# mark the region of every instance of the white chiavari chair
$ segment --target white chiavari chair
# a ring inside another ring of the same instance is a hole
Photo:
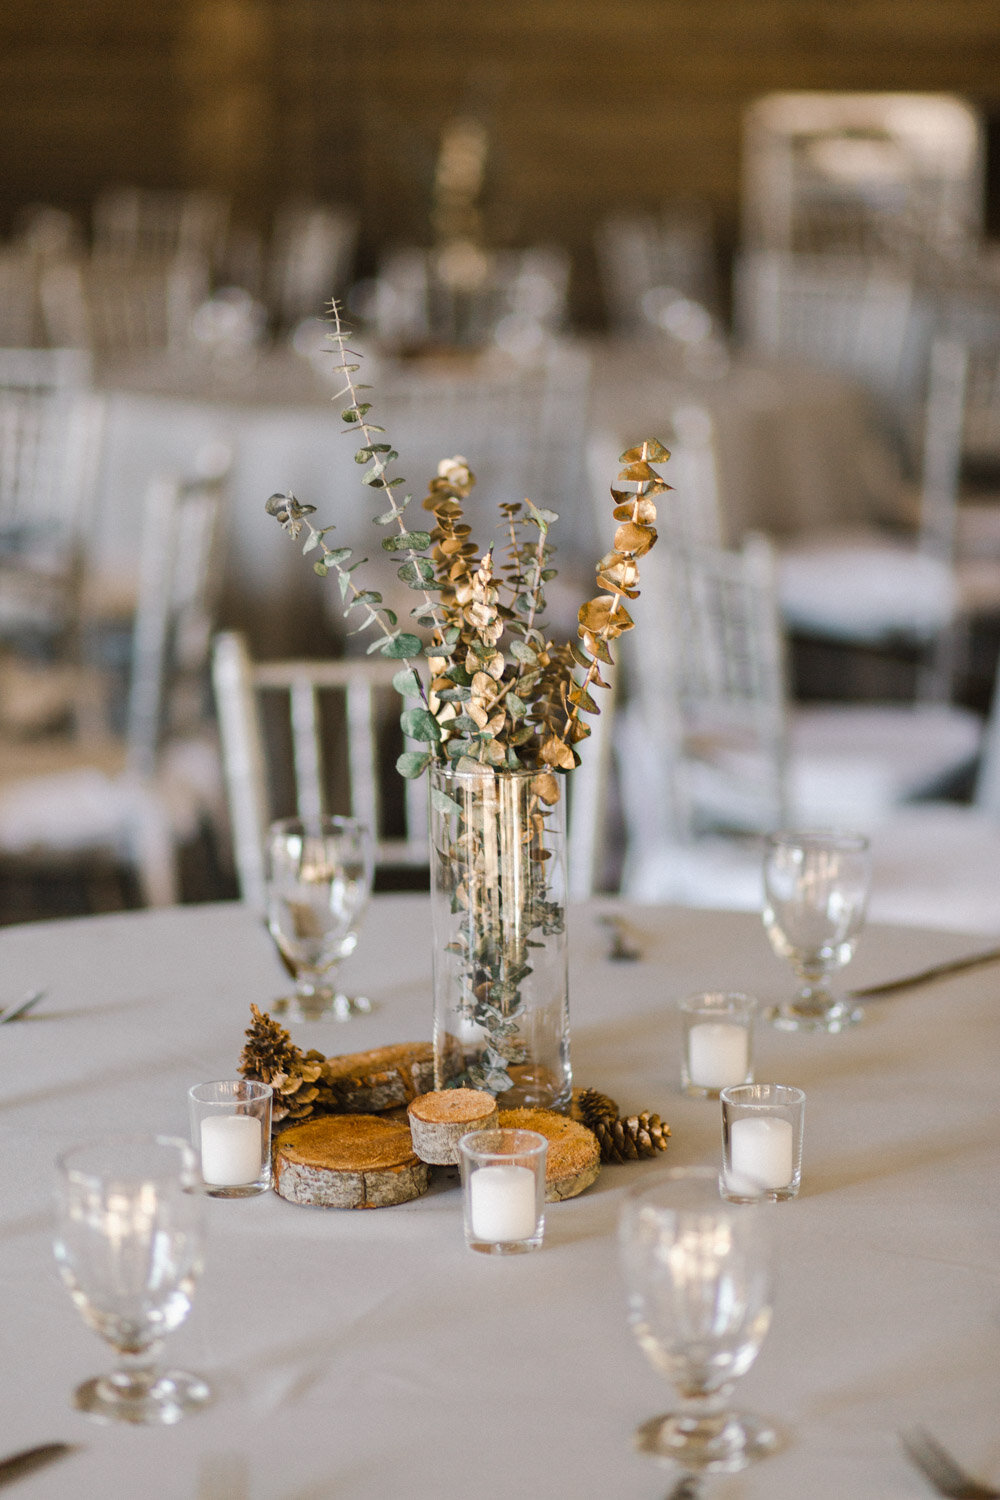
[[[146,498],[136,616],[133,627],[130,676],[124,731],[116,734],[107,721],[84,735],[0,741],[0,848],[5,854],[60,859],[92,854],[110,857],[134,873],[144,904],[171,905],[179,896],[177,857],[179,846],[195,835],[202,820],[221,817],[221,791],[217,752],[210,731],[207,661],[220,582],[219,527],[229,474],[229,454],[213,448],[204,472],[191,479],[153,480]]]
[[[738,839],[771,831],[781,824],[879,826],[904,802],[931,795],[976,762],[983,728],[976,714],[940,705],[790,705],[786,695],[784,642],[778,605],[774,554],[765,538],[750,537],[741,552],[662,541],[643,562],[643,633],[657,641],[656,654],[630,635],[625,641],[631,696],[617,735],[629,846],[624,885],[630,895],[647,899],[678,898],[700,903],[713,889],[725,905],[726,869],[735,881],[734,897],[757,877],[756,854],[740,855]]]
[[[283,328],[290,328],[304,318],[322,318],[334,296],[341,296],[348,279],[359,230],[358,215],[346,206],[297,201],[282,204],[276,212],[269,246],[267,276],[269,302]]]
[[[209,262],[195,257],[136,257],[96,251],[88,259],[56,263],[42,271],[41,302],[49,342],[85,348],[100,356],[116,357],[181,350],[189,344],[194,313],[209,292]]]
[[[241,634],[225,631],[216,637],[213,652],[213,678],[235,860],[241,898],[255,909],[264,909],[264,851],[268,826],[274,818],[294,814],[306,816],[338,811],[360,819],[373,831],[377,866],[424,867],[428,863],[426,785],[397,778],[401,795],[395,828],[385,798],[395,757],[391,751],[400,701],[391,683],[400,665],[383,659],[253,661]]]
[[[105,416],[104,400],[90,388],[90,359],[82,349],[0,349],[0,637],[11,646],[51,660],[74,649],[79,622],[80,588],[88,534],[92,522]]]
[[[108,185],[97,194],[92,209],[92,242],[99,255],[144,259],[172,260],[178,257],[204,261],[213,266],[219,261],[224,249],[231,209],[229,198],[209,190],[155,189],[124,185]]]

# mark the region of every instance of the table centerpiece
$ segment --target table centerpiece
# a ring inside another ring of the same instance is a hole
[[[616,526],[611,549],[596,563],[597,594],[580,606],[577,640],[555,643],[545,627],[545,586],[555,575],[548,532],[558,516],[527,499],[498,506],[505,539],[503,559],[473,541],[464,508],[476,479],[464,456],[443,459],[422,503],[432,520],[414,527],[407,512],[412,499],[393,469],[399,457],[373,415],[338,304],[332,304],[330,338],[342,383],[335,395],[346,430],[361,435],[355,457],[380,506],[373,523],[386,531],[380,547],[395,561],[398,578],[418,595],[409,629],[358,572],[366,562],[312,521],[316,508],[289,494],[272,495],[266,509],[303,548],[318,575],[335,577],[352,633],[371,632],[368,650],[401,663],[393,683],[405,702],[400,719],[407,744],[396,765],[407,779],[429,773],[433,949],[435,1087],[464,1086],[487,1090],[506,1108],[569,1109],[571,1098],[565,932],[565,775],[580,764],[579,744],[591,733],[584,716],[600,712],[594,691],[608,687],[604,671],[613,664],[612,643],[634,625],[626,604],[638,597],[639,561],[656,542],[656,497],[670,489],[653,466],[670,458],[662,443],[650,440],[626,452],[611,495]]]

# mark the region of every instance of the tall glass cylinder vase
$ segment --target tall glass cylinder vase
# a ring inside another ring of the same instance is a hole
[[[434,1036],[436,1087],[459,1083],[491,1092],[503,1108],[541,1107],[565,1111],[571,1099],[565,905],[565,779],[548,772],[504,771],[461,772],[437,766],[431,772],[430,803],[434,997]]]

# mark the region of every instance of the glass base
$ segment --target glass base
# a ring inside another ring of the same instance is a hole
[[[74,1406],[96,1420],[109,1423],[118,1422],[140,1425],[170,1425],[180,1420],[185,1414],[199,1410],[211,1400],[211,1390],[207,1383],[198,1376],[183,1371],[171,1370],[160,1374],[150,1383],[116,1375],[95,1377],[81,1384],[74,1393]]]
[[[845,1000],[831,1000],[828,1005],[802,1004],[795,1001],[766,1008],[762,1013],[764,1019],[779,1029],[790,1031],[805,1031],[835,1034],[847,1029],[863,1020],[864,1013],[861,1007],[856,1006]]]
[[[266,1180],[247,1184],[225,1185],[206,1184],[204,1188],[204,1194],[215,1198],[232,1199],[245,1198],[260,1195],[271,1190],[271,1179],[269,1174]]]
[[[364,996],[351,996],[330,990],[319,990],[311,995],[281,997],[272,1003],[271,1012],[274,1016],[284,1016],[294,1021],[308,1022],[333,1020],[339,1022],[348,1021],[353,1015],[369,1015],[373,1009],[372,1001]]]
[[[479,1253],[501,1256],[523,1254],[539,1248],[542,1244],[543,1238],[541,1229],[535,1235],[527,1239],[516,1241],[504,1241],[498,1242],[486,1241],[466,1236],[466,1243],[468,1248]]]
[[[692,1471],[733,1473],[774,1452],[781,1444],[775,1427],[764,1420],[745,1413],[727,1413],[723,1419],[716,1417],[706,1419],[679,1412],[654,1418],[638,1427],[635,1436],[636,1447],[641,1452]]]

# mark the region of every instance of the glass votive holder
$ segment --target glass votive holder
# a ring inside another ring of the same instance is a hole
[[[742,993],[710,992],[688,996],[679,1002],[683,1031],[681,1073],[682,1088],[690,1096],[717,1098],[722,1088],[753,1081],[752,1032],[757,1003],[753,997]]]
[[[226,1198],[247,1197],[267,1191],[271,1185],[271,1115],[273,1090],[269,1084],[240,1079],[208,1082],[191,1087],[188,1092],[192,1144],[199,1154],[202,1177],[207,1195]]]
[[[510,1128],[491,1128],[467,1133],[459,1140],[459,1162],[462,1183],[465,1239],[469,1248],[482,1253],[501,1255],[523,1253],[539,1247],[543,1240],[547,1138],[536,1131]]]
[[[805,1096],[801,1089],[774,1083],[750,1083],[721,1090],[723,1167],[720,1188],[723,1197],[733,1202],[781,1201],[795,1197],[800,1188]]]

